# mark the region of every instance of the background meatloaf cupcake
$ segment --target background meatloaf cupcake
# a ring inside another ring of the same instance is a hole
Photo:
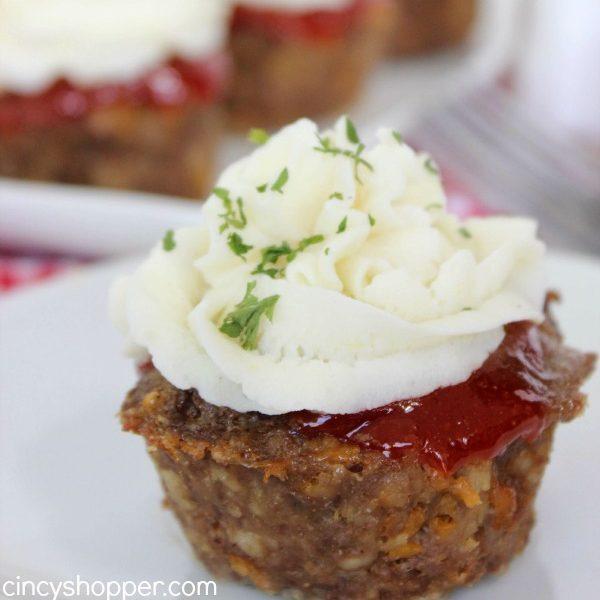
[[[333,131],[321,132],[307,119],[289,126],[225,171],[205,205],[200,225],[168,233],[134,274],[119,281],[112,290],[112,313],[140,364],[140,380],[121,406],[123,428],[143,435],[170,503],[196,553],[215,573],[248,581],[269,592],[289,592],[293,598],[404,599],[431,598],[502,569],[525,545],[534,520],[534,502],[548,458],[556,425],[580,414],[586,399],[578,389],[593,367],[594,356],[567,349],[549,312],[541,270],[544,250],[531,220],[507,217],[474,218],[462,222],[447,212],[437,167],[431,158],[408,147],[397,132],[380,130],[376,146],[366,149],[351,121],[342,118]]]
[[[221,120],[216,102],[224,91],[229,66],[224,54],[228,9],[223,0],[143,0],[90,0],[0,0],[0,176],[128,188],[194,197],[204,192],[210,183],[215,145],[218,140]]]
[[[394,0],[397,9],[394,30],[392,37],[392,53],[399,56],[420,53],[457,45],[464,41],[471,30],[477,13],[478,0]]]
[[[240,128],[280,125],[303,116],[314,116],[337,110],[353,100],[371,67],[384,50],[390,29],[392,6],[388,0],[237,0],[232,18],[230,40],[235,69],[229,104],[233,124]]]

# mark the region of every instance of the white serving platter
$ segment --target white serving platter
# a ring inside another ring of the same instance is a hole
[[[121,339],[107,320],[106,291],[114,277],[133,268],[134,262],[127,260],[88,269],[9,295],[0,302],[0,581],[20,579],[62,581],[80,576],[90,581],[207,580],[211,575],[195,560],[172,515],[161,507],[162,494],[155,474],[139,437],[121,432],[116,413],[127,389],[135,383],[134,367],[121,355]],[[600,495],[600,373],[585,386],[591,397],[585,416],[559,428],[553,453],[537,503],[538,518],[529,546],[501,577],[490,577],[473,588],[456,592],[455,600],[592,600],[597,598],[600,557],[598,502]],[[600,352],[600,314],[597,295],[600,290],[600,261],[575,255],[553,255],[548,264],[548,280],[563,293],[564,302],[556,309],[568,342],[578,348]],[[218,598],[225,600],[267,600],[267,596],[238,584],[218,582]]]

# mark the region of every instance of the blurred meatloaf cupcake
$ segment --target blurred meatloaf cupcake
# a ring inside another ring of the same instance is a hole
[[[390,0],[236,0],[231,24],[230,43],[234,64],[234,77],[229,100],[229,106],[234,126],[240,128],[277,126],[303,116],[315,116],[334,111],[349,104],[357,94],[369,70],[385,49],[391,23],[392,6]]]
[[[434,597],[502,569],[525,545],[534,520],[534,501],[548,460],[555,426],[580,414],[586,400],[579,388],[593,367],[594,356],[566,348],[551,316],[541,271],[544,249],[532,220],[507,217],[474,218],[462,222],[447,212],[437,167],[429,156],[414,152],[395,131],[383,129],[375,146],[366,149],[351,121],[342,118],[333,131],[320,132],[313,122],[302,120],[280,131],[249,156],[227,168],[205,205],[198,226],[168,232],[135,273],[117,282],[112,293],[112,314],[140,365],[139,381],[121,406],[123,429],[141,434],[160,475],[168,501],[197,554],[215,573],[248,581],[268,592],[288,592],[291,598],[415,600]]]
[[[223,95],[229,69],[225,51],[228,9],[223,0],[86,0],[0,0],[0,176],[135,189],[192,197],[200,196],[211,182],[214,152],[222,124],[216,101]]]
[[[472,29],[477,14],[478,0],[394,0],[397,9],[391,47],[392,53],[399,56],[421,53],[443,48],[455,46],[464,41]]]

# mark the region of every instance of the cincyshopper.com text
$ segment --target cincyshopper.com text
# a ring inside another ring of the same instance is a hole
[[[1,592],[3,598],[45,598],[53,600],[59,600],[65,598],[98,598],[106,600],[128,600],[134,598],[192,598],[217,597],[217,585],[215,581],[152,581],[144,580],[136,582],[128,580],[122,581],[89,581],[77,575],[75,579],[59,581],[50,581],[44,580],[34,581],[25,579],[18,576],[13,579],[7,579],[2,582]]]

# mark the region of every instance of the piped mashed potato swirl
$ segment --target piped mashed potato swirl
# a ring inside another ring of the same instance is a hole
[[[27,94],[39,92],[58,78],[64,77],[77,84],[90,85],[126,81],[141,74],[174,55],[191,59],[198,59],[219,51],[226,41],[230,3],[223,0],[92,0],[0,0],[0,89]]]
[[[177,230],[168,244],[159,244],[135,273],[118,281],[112,289],[112,317],[128,339],[131,352],[138,357],[149,354],[158,370],[179,389],[195,388],[206,401],[238,410],[277,414],[303,409],[331,413],[352,413],[420,395],[466,380],[502,342],[505,324],[522,320],[541,321],[544,289],[540,266],[545,247],[536,237],[536,223],[526,219],[506,217],[473,218],[462,222],[448,213],[437,167],[427,155],[414,152],[393,130],[379,130],[377,145],[365,149],[350,121],[342,117],[333,130],[321,134],[313,122],[303,119],[281,130],[251,154],[227,168],[203,208],[199,226]],[[265,313],[257,321],[255,347],[246,348],[222,325],[242,304],[250,282],[255,300],[276,297],[271,321]]]

